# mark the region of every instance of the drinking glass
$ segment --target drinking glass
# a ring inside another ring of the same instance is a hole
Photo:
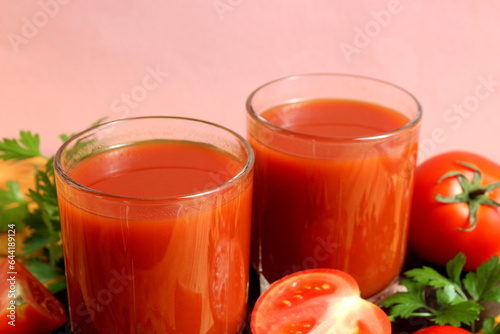
[[[370,78],[345,74],[320,73],[291,76],[267,83],[253,91],[247,101],[248,139],[255,152],[255,162],[251,256],[253,266],[259,274],[263,288],[285,275],[301,270],[316,268],[333,268],[345,271],[357,279],[363,298],[374,298],[391,287],[401,271],[406,253],[409,215],[417,153],[419,126],[422,113],[419,102],[407,91],[393,84]]]
[[[101,124],[77,134],[62,145],[55,157],[56,178],[69,302],[71,328],[76,333],[239,333],[244,325],[246,317],[253,167],[254,156],[248,142],[235,132],[212,123],[186,118],[153,116],[119,120]]]

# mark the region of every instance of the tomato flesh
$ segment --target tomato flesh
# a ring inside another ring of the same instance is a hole
[[[44,334],[56,329],[68,320],[62,305],[39,280],[35,277],[19,262],[12,264],[16,267],[12,267],[7,258],[0,265],[0,304],[2,311],[1,319],[5,320],[0,322],[0,333],[21,334]]]
[[[259,298],[252,313],[251,325],[253,334],[276,333],[300,334],[345,333],[387,334],[391,332],[391,324],[386,314],[377,306],[361,298],[359,288],[355,280],[349,275],[343,271],[331,269],[312,269],[297,272],[287,276],[273,283]]]

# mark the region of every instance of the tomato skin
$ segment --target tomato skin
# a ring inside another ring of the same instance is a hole
[[[463,252],[467,259],[464,270],[474,270],[483,262],[495,255],[500,255],[500,209],[492,206],[480,205],[477,214],[477,226],[471,231],[462,231],[458,229],[469,228],[469,207],[467,203],[442,203],[437,201],[435,196],[439,194],[448,197],[463,193],[457,177],[446,178],[439,183],[437,182],[442,176],[451,171],[457,171],[463,174],[467,179],[472,180],[475,171],[457,163],[457,161],[464,162],[475,165],[481,172],[481,185],[487,185],[500,181],[500,166],[494,162],[474,153],[459,151],[453,151],[437,155],[425,161],[416,168],[415,183],[410,224],[409,241],[411,249],[425,260],[431,263],[443,266],[459,252]],[[488,198],[500,203],[500,187],[488,193]]]
[[[43,334],[48,333],[58,328],[68,320],[62,305],[37,278],[32,275],[20,262],[16,261],[14,271],[10,267],[8,259],[5,259],[0,265],[0,302],[1,310],[0,333],[19,334]],[[15,282],[15,292],[12,292],[10,281],[6,280],[13,277],[16,278],[11,282]],[[10,306],[10,301],[15,299],[17,303],[12,309],[6,309]],[[13,319],[15,326],[9,324]],[[8,274],[15,271],[15,275]],[[14,299],[11,293],[15,293]]]
[[[432,326],[430,327],[424,328],[416,331],[414,334],[472,334],[472,333],[464,329],[458,327],[450,326]]]
[[[283,333],[322,334],[332,333],[345,334],[391,334],[391,324],[388,317],[382,309],[360,297],[360,290],[354,278],[343,271],[332,269],[309,269],[288,275],[273,283],[259,298],[252,313],[251,322],[252,334],[279,334]]]

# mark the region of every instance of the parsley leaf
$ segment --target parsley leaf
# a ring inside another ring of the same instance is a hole
[[[454,282],[443,276],[434,269],[426,266],[421,268],[411,269],[404,274],[409,277],[418,282],[429,285],[434,287],[439,288],[445,287],[449,285],[454,285]]]
[[[23,229],[24,225],[23,221],[29,212],[28,204],[25,200],[19,186],[19,182],[9,181],[7,183],[7,189],[0,189],[0,215],[2,218],[0,221],[0,231],[7,231],[10,224],[15,224],[17,230]]]
[[[476,272],[468,272],[463,281],[465,287],[472,297],[477,300],[486,301],[500,302],[500,268],[498,256],[495,256],[481,265],[481,266],[477,268]]]
[[[425,292],[426,288],[424,284],[407,279],[401,282],[407,289],[409,291],[393,294],[384,300],[384,307],[391,307],[391,312],[389,316],[392,322],[398,316],[405,319],[411,316],[429,316],[433,313],[425,312],[427,306],[425,298]]]
[[[495,319],[491,317],[486,319],[483,322],[483,326],[482,331],[483,329],[483,334],[500,334],[500,323],[495,326]]]
[[[40,142],[38,134],[33,134],[29,131],[20,131],[20,139],[12,139],[4,138],[3,141],[0,141],[0,157],[4,160],[21,160],[38,156],[42,156],[40,152],[39,145]]]
[[[9,224],[16,224],[16,231],[27,230],[27,236],[23,243],[23,252],[17,256],[31,263],[45,263],[44,275],[47,276],[47,272],[52,271],[52,275],[64,276],[62,256],[63,254],[61,242],[60,221],[53,167],[53,157],[47,158],[40,153],[40,144],[39,135],[26,131],[20,131],[19,139],[12,139],[4,138],[0,143],[0,159],[18,161],[38,157],[46,159],[45,165],[40,168],[35,167],[34,186],[24,195],[20,190],[19,183],[14,181],[7,181],[7,189],[0,189],[0,231],[6,230]],[[42,271],[34,271],[35,276],[43,282]],[[57,289],[65,289],[65,283],[58,282]]]
[[[452,282],[458,286],[461,284],[461,276],[463,268],[466,262],[466,258],[464,254],[462,253],[458,253],[455,257],[446,264],[446,271],[449,278]]]
[[[45,165],[41,168],[35,167],[34,186],[24,195],[20,190],[19,183],[14,181],[7,181],[7,189],[0,189],[0,231],[8,230],[9,224],[15,224],[17,230],[24,230],[28,232],[23,242],[23,253],[18,255],[29,264],[29,268],[38,279],[47,284],[47,279],[53,280],[55,276],[64,278],[64,264],[61,238],[60,219],[53,163],[54,156],[46,157],[41,154],[40,147],[40,136],[29,131],[20,131],[19,138],[3,138],[0,142],[0,160],[11,160],[18,161],[38,157],[46,159]],[[60,279],[48,285],[52,292],[56,292],[65,288],[65,279]],[[89,140],[81,140],[74,150],[79,150],[93,142]],[[60,134],[60,139],[64,142],[74,134]],[[95,126],[102,123],[107,118],[102,118],[91,125]]]
[[[481,311],[485,308],[480,304],[485,301],[500,302],[500,264],[499,257],[495,255],[489,260],[483,263],[474,271],[470,271],[464,275],[463,270],[466,259],[464,254],[460,253],[447,263],[446,270],[446,276],[427,266],[410,270],[403,274],[408,278],[401,282],[407,288],[407,292],[400,292],[390,296],[383,301],[383,306],[387,308],[391,320],[398,318],[406,319],[410,317],[426,317],[438,325],[448,325],[459,327],[463,324],[474,328]],[[500,329],[492,329],[488,334],[499,334]]]
[[[37,248],[33,245],[41,245],[42,241],[47,243],[41,248],[46,248],[50,264],[55,267],[57,262],[62,259],[62,253],[61,240],[59,211],[57,199],[57,194],[54,177],[53,163],[53,159],[49,158],[46,164],[44,170],[37,170],[35,177],[35,185],[34,189],[29,189],[28,197],[36,204],[36,209],[29,214],[25,222],[31,229],[35,231],[26,241],[30,251],[35,252]]]
[[[58,268],[54,270],[54,268],[45,262],[40,260],[33,260],[26,263],[26,268],[34,275],[43,283],[47,286],[49,290],[53,293],[57,292],[65,288],[64,271]]]
[[[433,320],[436,324],[441,325],[449,325],[457,327],[460,327],[462,323],[468,325],[472,325],[474,321],[478,319],[480,311],[484,308],[477,303],[478,302],[467,300],[469,301],[463,301],[456,303],[451,303],[445,306],[437,312],[435,317]]]

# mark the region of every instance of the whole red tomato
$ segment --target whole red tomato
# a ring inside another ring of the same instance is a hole
[[[45,334],[56,329],[66,322],[67,318],[63,306],[37,278],[30,273],[21,263],[12,259],[5,259],[0,265],[0,308],[1,310],[0,333],[19,334]]]
[[[412,249],[425,260],[438,265],[444,265],[459,252],[463,252],[467,259],[464,270],[474,270],[483,262],[495,255],[500,255],[500,211],[498,207],[500,199],[500,166],[492,161],[474,153],[458,151],[454,151],[435,156],[422,163],[416,171],[409,240]]]
[[[333,269],[311,269],[293,273],[273,283],[259,298],[252,312],[251,329],[253,334],[284,334],[288,333],[315,334],[337,333],[342,334],[391,334],[391,322],[383,310],[376,305],[360,297],[360,291],[356,281],[348,274],[342,271]]]
[[[452,326],[433,326],[425,328],[423,328],[413,333],[415,334],[472,334],[472,333],[464,329]]]

